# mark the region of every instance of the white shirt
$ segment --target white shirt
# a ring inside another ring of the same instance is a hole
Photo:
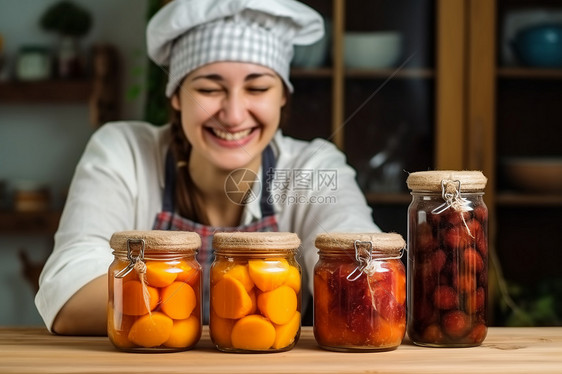
[[[151,230],[156,214],[161,211],[164,186],[165,157],[171,138],[169,125],[158,127],[142,122],[115,122],[104,125],[92,136],[76,169],[55,239],[54,248],[44,267],[39,280],[40,287],[35,299],[36,306],[49,330],[58,312],[74,293],[89,282],[106,273],[114,257],[108,241],[114,232],[128,230]],[[381,231],[373,222],[370,208],[355,181],[355,171],[346,164],[345,156],[332,143],[319,139],[308,142],[284,136],[278,130],[271,144],[276,156],[276,173],[270,189],[280,231],[297,233],[302,242],[299,260],[303,267],[303,280],[309,288],[303,287],[303,302],[307,300],[313,289],[313,268],[317,260],[317,250],[314,245],[316,234],[323,232],[366,232]],[[241,224],[247,224],[262,217],[258,198],[245,207]]]

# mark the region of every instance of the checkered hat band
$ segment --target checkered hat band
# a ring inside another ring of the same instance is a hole
[[[171,97],[186,74],[199,67],[209,63],[221,61],[232,61],[254,63],[268,67],[277,72],[292,92],[292,86],[289,81],[289,75],[290,61],[292,57],[292,45],[288,42],[284,42],[278,37],[260,28],[232,23],[223,23],[219,24],[213,23],[192,30],[181,37],[174,43],[171,55],[169,78],[166,90],[167,97]]]

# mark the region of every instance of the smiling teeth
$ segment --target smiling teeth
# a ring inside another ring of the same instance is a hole
[[[231,133],[226,131],[220,130],[222,129],[213,128],[213,133],[218,137],[224,140],[230,141],[234,141],[239,140],[245,137],[250,133],[252,129],[248,129],[240,131],[235,133]]]

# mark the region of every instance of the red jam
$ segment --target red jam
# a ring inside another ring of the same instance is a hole
[[[406,279],[404,266],[400,259],[400,252],[404,247],[405,243],[400,235],[383,233],[363,234],[320,234],[315,244],[319,249],[319,259],[314,271],[314,335],[319,345],[325,349],[342,351],[383,350],[393,349],[400,345],[405,333],[406,319]],[[394,242],[388,247],[388,238]],[[356,257],[357,250],[364,250]]]

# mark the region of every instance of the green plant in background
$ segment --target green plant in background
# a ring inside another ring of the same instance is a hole
[[[147,68],[146,83],[147,89],[144,116],[145,121],[159,125],[167,123],[169,121],[170,111],[170,106],[169,101],[165,94],[165,89],[168,76],[167,72],[150,60],[149,60]],[[147,19],[149,19],[160,9],[163,4],[163,0],[149,0],[148,5]]]
[[[139,98],[143,91],[144,83],[146,79],[146,72],[144,68],[138,65],[136,65],[131,68],[130,72],[133,82],[129,87],[126,92],[126,98],[131,101],[135,100]],[[144,50],[136,49],[133,53],[132,60],[137,61],[144,59],[146,55]]]
[[[146,69],[137,65],[131,69],[131,75],[135,83],[130,86],[126,93],[127,100],[134,100],[144,93],[146,95],[144,108],[143,119],[148,122],[157,125],[162,125],[169,122],[170,110],[169,100],[165,94],[165,88],[167,83],[168,75],[164,69],[148,59],[147,65]],[[162,0],[148,0],[147,21],[158,11],[163,4]],[[134,52],[134,59],[146,58],[146,51],[138,50]]]
[[[144,115],[144,119],[148,122],[159,125],[167,123],[169,121],[170,113],[170,107],[169,100],[165,94],[165,89],[168,77],[166,72],[162,70],[162,68],[150,61],[148,66],[147,79],[147,89]]]
[[[56,32],[62,35],[80,37],[86,35],[89,31],[92,25],[92,18],[89,11],[69,1],[61,1],[48,8],[42,16],[40,20],[41,27],[46,30]]]
[[[507,284],[508,291],[516,305],[515,308],[507,303],[500,303],[499,310],[504,320],[504,325],[513,327],[526,326],[558,326],[562,325],[562,278],[556,278],[542,280],[534,286],[521,284],[512,282]]]

